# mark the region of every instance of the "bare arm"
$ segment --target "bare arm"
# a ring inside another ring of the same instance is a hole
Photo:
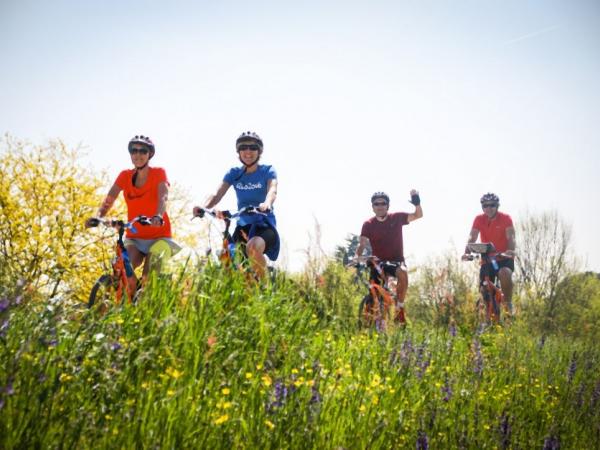
[[[479,230],[472,228],[469,234],[467,244],[476,242],[478,238],[479,234]],[[466,255],[470,254],[471,252],[468,247],[468,245],[467,245],[464,250],[463,259],[465,259]]]
[[[268,182],[268,189],[265,201],[259,205],[259,210],[263,211],[271,209],[273,204],[276,199],[277,195],[277,188],[278,184],[277,179],[270,179]]]
[[[215,193],[209,196],[205,203],[204,207],[208,209],[213,207],[218,204],[225,194],[231,185],[227,182],[223,181],[218,187]]]
[[[151,219],[153,226],[160,226],[164,223],[163,216],[166,210],[166,205],[168,198],[168,186],[166,182],[161,182],[158,186],[158,202],[157,209],[154,216]]]
[[[103,217],[109,212],[122,189],[116,184],[113,184],[98,210],[97,215],[99,217]]]
[[[516,244],[515,230],[514,227],[509,227],[506,229],[507,245],[507,251],[504,252],[506,255],[514,257],[515,256]]]
[[[361,257],[364,250],[369,244],[369,240],[368,238],[364,236],[360,236],[359,239],[359,243],[356,250],[356,257]]]

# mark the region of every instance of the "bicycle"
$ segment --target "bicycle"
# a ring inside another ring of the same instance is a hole
[[[122,303],[125,296],[129,303],[135,303],[136,296],[140,288],[140,283],[135,273],[122,237],[127,229],[136,234],[137,230],[134,225],[138,223],[145,226],[151,224],[151,220],[145,216],[138,216],[128,223],[122,220],[91,218],[88,226],[96,227],[102,224],[107,227],[116,228],[118,232],[117,241],[115,247],[115,255],[111,261],[112,270],[112,274],[105,274],[101,275],[92,288],[87,305],[90,308],[99,303],[106,305],[112,299],[118,304]]]
[[[368,288],[369,293],[363,297],[359,305],[358,312],[358,325],[359,329],[366,328],[374,328],[378,331],[385,331],[387,324],[391,317],[391,309],[394,304],[394,294],[389,285],[393,277],[386,276],[385,272],[385,268],[391,268],[395,271],[398,266],[398,263],[387,261],[383,261],[374,256],[358,257],[347,265],[356,268],[356,275],[355,279]],[[368,281],[366,281],[363,272],[369,270]]]
[[[202,218],[207,215],[212,219],[217,221],[222,220],[225,225],[222,235],[222,245],[218,252],[217,257],[218,261],[224,266],[230,266],[237,258],[238,264],[245,268],[248,262],[244,247],[236,245],[232,236],[229,230],[233,220],[238,218],[243,215],[252,215],[254,214],[266,216],[268,215],[255,206],[247,206],[236,212],[231,212],[227,210],[218,213],[214,210],[201,207],[198,208],[200,213],[195,215],[192,219],[197,217]],[[209,236],[209,248],[207,249],[206,256],[209,256],[213,253]],[[235,254],[238,247],[241,247],[242,252],[239,259]],[[248,236],[242,230],[242,237],[244,242],[248,242]],[[267,269],[273,277],[273,268],[269,266]]]
[[[495,281],[492,282],[488,273],[485,273],[482,285],[483,289],[476,305],[480,312],[481,317],[485,312],[485,318],[487,323],[499,323],[501,318],[501,311],[504,300],[504,295],[501,286],[499,277],[495,275]],[[496,251],[495,246],[491,243],[470,243],[466,245],[470,252],[477,254],[477,257],[471,254],[467,256],[467,260],[473,260],[480,257],[482,264],[490,264],[495,272],[497,273],[499,269],[498,263],[496,257]],[[503,256],[503,254],[498,254],[498,256]]]

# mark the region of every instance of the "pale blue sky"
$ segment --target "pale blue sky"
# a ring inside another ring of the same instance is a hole
[[[134,133],[151,135],[157,146],[155,164],[165,167],[171,180],[189,189],[198,204],[217,186],[226,170],[237,163],[233,142],[242,130],[255,130],[265,141],[264,162],[274,164],[280,179],[280,194],[275,206],[289,268],[300,268],[315,218],[321,223],[323,247],[329,252],[351,232],[358,233],[364,220],[372,214],[369,201],[372,191],[385,190],[392,198],[392,210],[412,210],[407,194],[412,187],[421,191],[425,217],[406,228],[405,245],[410,266],[454,246],[462,248],[483,192],[494,191],[501,197],[501,209],[518,219],[528,209],[535,212],[554,208],[572,224],[577,252],[591,269],[600,271],[600,252],[598,200],[600,157],[600,1],[482,1],[252,2],[0,1],[0,131],[37,142],[57,136],[72,144],[85,143],[93,153],[87,158],[94,167],[107,169],[112,178],[130,164],[125,145]],[[230,192],[223,205],[234,207],[234,194]]]

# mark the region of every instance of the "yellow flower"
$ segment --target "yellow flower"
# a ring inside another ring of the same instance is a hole
[[[253,374],[249,372],[248,371],[245,375],[245,378],[249,380],[250,379],[253,377]]]
[[[269,420],[265,420],[265,424],[268,428],[272,430],[273,428],[274,430],[275,425]]]
[[[297,374],[299,373],[298,369],[294,368],[291,370],[292,375],[293,374]]]
[[[261,370],[263,366],[261,365],[263,364],[257,364],[256,367],[257,370]]]
[[[170,388],[167,392],[167,396],[171,397],[175,395],[175,390],[171,389]]]
[[[141,385],[142,388],[144,389],[148,389],[150,387],[150,383],[148,382],[143,382]]]
[[[224,423],[229,420],[229,418],[228,414],[224,414],[217,418],[214,422],[214,424],[219,425],[223,424]]]
[[[107,420],[112,420],[112,416],[107,414],[105,416],[106,421]]]
[[[262,376],[262,380],[265,386],[271,386],[272,382],[271,377],[268,375],[266,374]]]
[[[134,320],[134,323],[139,323],[142,321],[140,319],[136,317]]]
[[[221,391],[222,394],[226,396],[227,395],[229,395],[231,391],[230,390],[229,388],[223,388]]]
[[[122,317],[118,317],[116,320],[116,323],[119,324],[119,325],[124,323],[124,319]]]
[[[363,403],[359,408],[359,410],[362,414],[363,413],[366,411],[366,407]]]
[[[180,378],[183,374],[183,372],[178,370],[175,368],[170,367],[166,369],[166,374],[170,376],[175,379],[176,379]]]
[[[379,398],[376,396],[375,395],[372,399],[372,403],[375,405],[377,405],[379,402]]]
[[[59,378],[60,382],[67,382],[73,379],[73,376],[69,374],[63,373],[62,373]]]

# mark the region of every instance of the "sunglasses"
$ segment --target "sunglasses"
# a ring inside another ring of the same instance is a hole
[[[252,151],[258,151],[260,150],[260,146],[256,144],[242,144],[237,147],[237,151],[251,150]]]
[[[374,206],[386,206],[389,204],[386,202],[375,202],[371,204]]]
[[[490,203],[488,204],[482,204],[482,208],[495,208],[499,205],[494,203]]]
[[[129,153],[133,155],[133,154],[137,153],[145,155],[149,153],[149,149],[144,147],[145,148],[136,148],[134,147],[129,149]]]

